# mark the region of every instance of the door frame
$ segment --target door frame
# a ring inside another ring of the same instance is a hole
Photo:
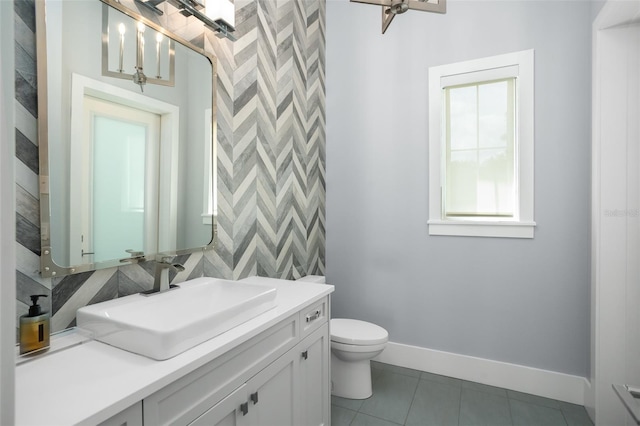
[[[157,184],[158,194],[158,236],[157,247],[176,247],[177,235],[178,172],[179,158],[179,107],[168,103],[105,83],[73,72],[72,79],[71,123],[70,131],[71,137],[70,147],[81,145],[82,139],[84,120],[83,116],[85,95],[122,104],[160,115],[161,120],[160,129],[160,172]],[[79,223],[81,213],[70,207],[69,215],[71,223]],[[70,186],[80,181],[79,171],[70,168]],[[70,227],[70,239],[80,240],[81,227]],[[82,153],[78,150],[70,149],[70,165],[79,160]],[[71,187],[71,193],[79,191],[79,187]]]
[[[640,318],[634,296],[640,297],[640,286],[632,284],[638,269],[630,270],[630,265],[638,264],[636,245],[639,239],[637,235],[628,236],[629,227],[637,227],[627,214],[616,215],[611,212],[628,212],[631,207],[629,194],[637,194],[640,187],[640,179],[627,179],[636,172],[628,168],[628,155],[637,151],[640,143],[634,135],[632,115],[638,115],[638,101],[626,96],[629,88],[639,88],[640,73],[632,70],[635,63],[623,44],[635,40],[634,30],[640,31],[640,0],[614,1],[609,0],[603,7],[593,24],[592,45],[592,118],[592,190],[591,233],[591,315],[590,382],[585,391],[585,408],[596,424],[625,424],[626,410],[612,389],[612,385],[640,381],[640,360],[631,361],[627,356],[627,351],[640,352],[640,340],[631,336],[640,332]],[[613,176],[618,172],[624,174],[628,181],[622,186],[620,177]]]

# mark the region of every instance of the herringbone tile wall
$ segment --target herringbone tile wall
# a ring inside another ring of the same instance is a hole
[[[183,256],[176,260],[186,266],[186,271],[171,277],[174,283],[203,275],[235,280],[251,275],[285,278],[296,278],[308,274],[325,274],[325,0],[236,0],[236,42],[218,38],[197,20],[180,15],[172,6],[164,2],[165,13],[160,19],[144,10],[138,12],[213,54],[218,58],[218,242],[214,251]],[[82,306],[138,292],[151,286],[154,264],[149,262],[50,279],[41,279],[39,271],[40,231],[38,179],[37,94],[34,0],[14,0],[15,9],[16,99],[16,186],[17,316],[26,313],[30,294],[46,294],[50,296],[53,331],[75,325],[75,311]],[[124,5],[137,10],[133,0],[121,0]]]

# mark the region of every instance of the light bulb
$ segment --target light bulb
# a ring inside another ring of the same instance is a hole
[[[120,35],[124,35],[126,30],[125,25],[122,23],[120,23],[118,27],[118,30]]]
[[[142,22],[138,22],[137,27],[138,31],[142,33],[145,31],[145,26]]]
[[[156,38],[157,43],[161,43],[163,39],[163,35],[161,33],[157,33]]]

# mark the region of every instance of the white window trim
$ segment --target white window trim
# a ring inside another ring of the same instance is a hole
[[[216,176],[212,177],[213,171],[213,159],[211,153],[211,143],[205,143],[204,162],[204,173],[203,196],[203,212],[201,216],[204,225],[213,225],[213,216],[217,216],[217,205]],[[212,108],[205,109],[204,135],[211,141],[212,129]]]
[[[521,238],[533,238],[536,224],[534,218],[534,50],[528,50],[429,68],[429,218],[428,223],[429,235],[467,236]],[[458,219],[444,218],[442,205],[443,153],[442,133],[443,129],[442,106],[443,87],[468,80],[468,74],[486,71],[494,75],[517,70],[516,98],[517,106],[517,175],[519,204],[517,218],[506,220]]]

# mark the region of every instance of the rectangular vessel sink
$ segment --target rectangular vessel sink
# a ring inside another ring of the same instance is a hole
[[[275,307],[276,303],[276,288],[262,285],[203,277],[188,281],[179,284],[180,288],[158,294],[147,296],[136,294],[80,308],[77,312],[77,326],[93,332],[95,339],[122,349],[158,360],[168,359],[233,328]]]

